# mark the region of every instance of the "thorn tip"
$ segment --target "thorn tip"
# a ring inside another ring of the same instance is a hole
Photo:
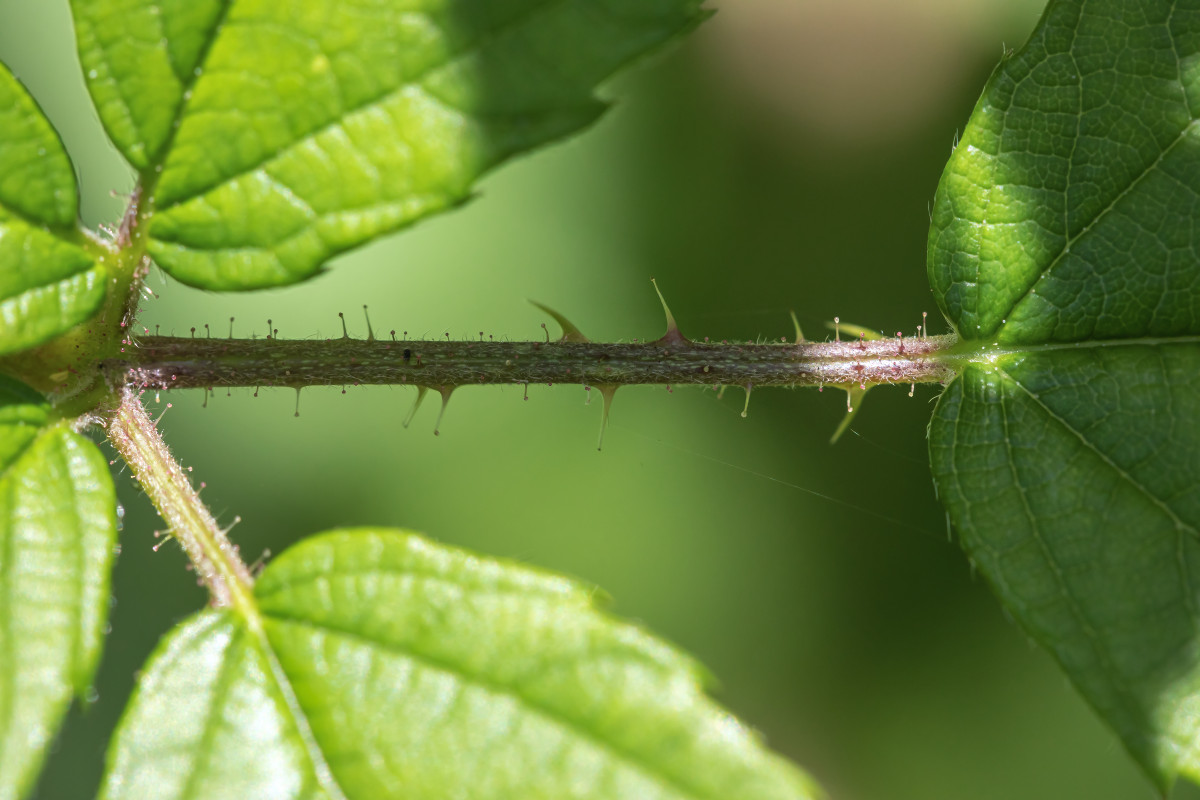
[[[562,337],[557,341],[561,342],[573,342],[586,343],[591,341],[580,330],[563,315],[543,304],[531,299],[529,302],[540,310],[552,317],[560,326],[563,333]]]
[[[675,319],[655,279],[650,278],[665,313],[667,325],[667,330],[663,337],[656,341],[655,344],[683,344],[689,341],[680,331]]]
[[[802,344],[805,340],[801,327],[794,310],[788,310],[795,329],[796,335],[795,344]]]
[[[601,393],[603,401],[602,420],[597,446],[597,450],[601,452],[604,437],[608,423],[614,396],[618,386],[611,384],[593,386]]]
[[[410,410],[406,416],[402,421],[402,426],[407,429],[415,416],[428,391],[428,387],[419,386],[417,396]]]
[[[442,404],[435,424],[434,435],[440,437],[440,426],[446,409],[452,393],[456,387],[455,386],[438,388],[442,398]]]

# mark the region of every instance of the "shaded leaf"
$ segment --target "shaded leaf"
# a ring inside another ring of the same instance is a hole
[[[1054,655],[1090,703],[1105,717],[1140,763],[1164,787],[1178,771],[1200,778],[1200,540],[1200,348],[1193,344],[1131,346],[1009,356],[988,367],[971,367],[940,398],[929,441],[940,495],[950,511],[966,552],[1024,628]]]
[[[98,660],[109,606],[109,575],[116,532],[115,497],[107,463],[93,442],[48,419],[48,408],[37,394],[22,385],[0,375],[0,798],[20,798],[32,783],[73,695],[82,695],[89,686]]]
[[[0,64],[0,356],[42,344],[88,318],[105,298],[104,272],[77,242],[80,235],[76,232],[77,200],[74,172],[56,133],[27,92],[4,66]]]
[[[693,662],[636,628],[612,620],[592,609],[589,592],[563,579],[439,546],[400,531],[334,531],[294,546],[266,570],[255,589],[263,616],[247,625],[228,612],[204,612],[169,635],[153,658],[111,750],[105,793],[107,798],[254,797],[439,798],[803,798],[817,792],[798,771],[762,748],[754,736],[702,694]]]
[[[703,15],[696,0],[435,0],[416,9],[394,0],[273,3],[247,1],[229,5],[206,44],[186,47],[197,59],[191,78],[177,70],[173,62],[194,63],[176,55],[165,6],[157,28],[145,20],[150,3],[100,3],[104,15],[132,4],[148,31],[131,44],[99,44],[98,22],[81,25],[85,64],[107,57],[107,71],[91,83],[111,133],[135,163],[158,142],[170,142],[162,174],[153,178],[156,211],[150,223],[150,254],[177,279],[208,289],[246,289],[291,283],[311,276],[332,256],[465,201],[478,176],[509,157],[575,131],[594,120],[605,107],[593,95],[596,85],[614,70],[695,25]],[[179,112],[175,134],[162,133],[165,120],[156,106],[139,111],[112,98],[137,93],[136,58],[149,47],[151,91]]]
[[[940,398],[929,432],[935,483],[967,552],[1018,622],[1053,655],[1155,782],[1165,789],[1179,772],[1200,779],[1200,592],[1194,576],[1200,568],[1200,249],[1194,222],[1200,214],[1200,131],[1194,117],[1200,105],[1200,3],[1053,0],[1026,47],[1005,60],[993,75],[939,184],[930,234],[929,277],[940,307],[978,356]]]

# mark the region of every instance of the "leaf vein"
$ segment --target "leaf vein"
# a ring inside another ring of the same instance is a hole
[[[342,126],[347,118],[397,97],[407,91],[416,88],[444,105],[449,105],[420,84],[428,77],[464,58],[481,50],[488,44],[536,16],[568,1],[566,0],[543,0],[540,4],[533,5],[529,9],[500,25],[489,29],[465,44],[459,50],[449,53],[445,59],[431,64],[395,86],[369,98],[351,108],[343,109],[336,118],[298,137],[293,141],[234,174],[223,177],[216,183],[160,206],[158,210],[162,213],[219,187],[236,181],[267,167],[281,156],[307,142]],[[164,148],[165,153],[173,139],[173,135]],[[461,108],[456,110],[465,114]]]
[[[1177,529],[1188,532],[1194,536],[1200,536],[1196,529],[1179,517],[1170,507],[1090,441],[1086,436],[1053,410],[1035,394],[1004,370],[996,366],[997,372],[1019,389],[1052,419],[1077,438],[1085,448],[1099,458],[1126,482],[1167,515]]]
[[[688,797],[703,797],[679,777],[659,772],[637,752],[620,746],[602,738],[579,722],[564,715],[559,711],[520,692],[518,688],[493,681],[482,675],[469,673],[453,663],[392,643],[370,638],[360,632],[345,629],[325,623],[276,612],[269,615],[278,622],[294,625],[362,642],[458,677],[461,681],[481,687],[497,695],[512,697],[531,710],[602,750],[610,752],[619,760],[625,762],[654,781],[679,792]]]
[[[1115,209],[1118,204],[1141,184],[1145,179],[1156,171],[1171,152],[1182,142],[1186,141],[1190,133],[1198,127],[1198,120],[1192,119],[1169,145],[1161,151],[1154,161],[1148,166],[1124,189],[1115,196],[1106,207],[1100,210],[1092,221],[1082,228],[1079,233],[1067,239],[1061,251],[1056,255],[1030,284],[1025,293],[1013,302],[1004,318],[1010,316],[1034,294],[1036,289],[1069,254],[1073,245],[1086,236]]]

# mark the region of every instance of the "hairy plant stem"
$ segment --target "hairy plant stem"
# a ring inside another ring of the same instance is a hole
[[[107,424],[109,440],[128,464],[163,519],[169,526],[169,532],[182,546],[199,578],[207,587],[216,605],[234,608],[251,625],[259,617],[252,595],[252,576],[236,550],[197,494],[180,466],[175,460],[134,392],[126,390],[121,393],[120,402]]]
[[[456,341],[415,341],[366,339],[300,340],[143,337],[120,358],[107,360],[102,366],[110,386],[145,389],[240,387],[300,387],[335,385],[413,385],[444,390],[471,384],[573,383],[601,387],[636,385],[841,386],[945,382],[953,378],[963,357],[953,350],[958,339],[952,335],[918,338],[762,344],[692,342],[676,332],[651,343]]]

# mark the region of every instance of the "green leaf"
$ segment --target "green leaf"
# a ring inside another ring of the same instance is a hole
[[[169,635],[152,658],[110,751],[104,794],[109,800],[207,797],[486,798],[798,798],[818,796],[812,784],[790,765],[763,749],[755,737],[700,692],[696,665],[673,649],[592,609],[591,593],[569,581],[451,549],[394,530],[333,531],[295,546],[267,569],[254,589],[263,616],[246,624],[229,611],[204,611]]]
[[[149,225],[151,255],[172,276],[202,288],[232,290],[288,284],[313,276],[332,256],[466,201],[478,176],[511,156],[581,129],[604,111],[593,90],[611,72],[699,23],[700,0],[435,0],[415,9],[409,3],[366,0],[204,3],[199,11],[183,2],[101,1],[75,4],[82,56],[95,100],[113,139],[132,162],[147,172],[156,208]],[[135,34],[127,41],[121,37],[126,13]]]
[[[147,176],[162,162],[163,151],[170,140],[187,93],[196,77],[196,71],[230,2],[219,0],[71,0],[80,62],[99,117],[115,146],[133,166]]]
[[[976,357],[940,398],[929,433],[934,481],[970,557],[1026,632],[1050,651],[1155,782],[1164,789],[1181,773],[1200,780],[1200,239],[1195,226],[1200,207],[1200,3],[1054,0],[1028,43],[995,71],[939,184],[930,234],[929,277],[940,306]]]
[[[0,64],[0,355],[6,355],[44,343],[91,316],[105,297],[104,271],[76,241],[77,194],[73,169],[57,135],[34,101],[7,68]]]
[[[1014,344],[1188,334],[1200,330],[1200,293],[1193,228],[1200,211],[1200,11],[1193,3],[1054,0],[1022,52],[1005,60],[990,79],[938,187],[929,239],[929,279],[940,307],[963,338]]]
[[[1178,771],[1200,778],[1200,542],[1200,346],[1189,344],[1117,346],[1006,356],[992,365],[971,367],[939,399],[929,443],[939,492],[961,534],[963,548],[1025,630],[1054,655],[1082,693],[1118,733],[1137,760],[1164,789]]]
[[[37,394],[21,384],[0,376],[0,798],[19,798],[29,789],[71,699],[87,691],[98,660],[109,607],[109,577],[116,535],[115,496],[107,465],[97,446],[62,423],[49,421],[49,408]]]

